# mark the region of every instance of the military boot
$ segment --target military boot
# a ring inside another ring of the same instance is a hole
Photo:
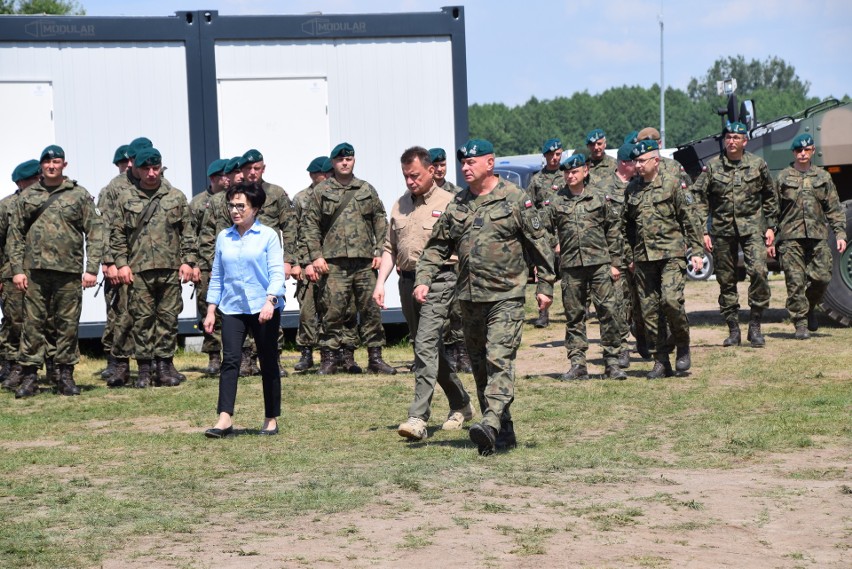
[[[169,358],[156,358],[155,363],[157,374],[155,385],[159,386],[170,387],[178,386],[181,382],[175,373],[172,372],[172,366]]]
[[[765,347],[765,339],[761,330],[761,313],[752,311],[748,328],[747,339],[751,344],[752,347],[757,348]]]
[[[250,364],[250,375],[261,375],[261,369],[259,365],[258,358],[257,354],[252,351],[249,362]]]
[[[620,365],[607,365],[605,369],[605,377],[609,379],[622,380],[627,380],[627,375]]]
[[[294,366],[294,371],[306,371],[314,366],[313,353],[312,347],[308,346],[303,346],[301,349],[300,359]]]
[[[4,359],[0,365],[0,382],[5,381],[8,376],[11,372],[12,366],[12,362]]]
[[[138,371],[137,379],[134,384],[134,387],[139,388],[146,388],[151,386],[152,382],[152,360],[148,359],[137,359]]]
[[[34,366],[22,366],[21,371],[21,381],[15,392],[15,398],[17,399],[31,397],[37,394],[38,390],[38,383],[37,368]]]
[[[129,383],[130,379],[130,375],[129,358],[116,358],[113,375],[107,379],[107,387],[122,387]]]
[[[539,310],[539,315],[537,319],[533,321],[534,327],[539,328],[545,328],[549,326],[549,309]]]
[[[456,372],[471,373],[473,372],[471,360],[465,344],[463,341],[456,344]]]
[[[204,371],[206,375],[214,376],[219,374],[221,369],[221,356],[220,352],[216,351],[217,352],[210,352],[208,355],[208,364]]]
[[[355,374],[361,374],[363,371],[361,367],[356,363],[354,356],[355,348],[351,346],[343,346],[338,351],[337,358],[338,356],[337,364],[338,368],[346,373]]]
[[[618,366],[623,369],[628,369],[630,366],[630,349],[625,349],[620,352],[618,359]]]
[[[501,428],[496,437],[494,446],[496,451],[504,451],[516,448],[517,444],[516,436],[514,430],[512,420],[501,420]]]
[[[469,434],[470,440],[477,445],[479,455],[484,456],[489,456],[494,453],[496,445],[496,439],[498,435],[496,429],[484,423],[476,423],[470,427]]]
[[[102,380],[108,380],[115,374],[116,359],[111,353],[107,355],[107,366],[100,374]]]
[[[812,332],[816,332],[819,328],[819,324],[818,319],[816,315],[814,306],[810,306],[810,307],[807,313],[807,329]]]
[[[73,396],[80,395],[81,391],[79,387],[76,384],[73,377],[74,366],[66,364],[58,364],[58,373],[59,375],[57,391],[60,395],[69,396]]]
[[[669,354],[656,354],[653,368],[646,376],[647,379],[658,379],[664,377],[670,377],[674,375],[674,371],[669,360]]]
[[[810,333],[805,323],[797,323],[795,326],[795,332],[794,337],[798,340],[805,340],[810,338]]]
[[[11,365],[11,370],[7,378],[2,383],[2,388],[12,391],[17,390],[21,383],[23,378],[21,365],[15,363]]]
[[[683,372],[689,370],[691,366],[691,362],[690,347],[688,346],[676,346],[676,354],[675,369],[680,372]]]
[[[729,328],[729,335],[723,342],[723,347],[737,346],[741,345],[741,333],[738,321],[726,321]]]
[[[252,365],[251,358],[252,360],[251,348],[247,348],[243,347],[241,355],[241,361],[239,369],[239,377],[246,377],[252,375]]]
[[[337,351],[329,347],[320,347],[320,366],[317,373],[321,375],[329,375],[337,373]]]
[[[179,382],[183,383],[186,379],[186,376],[180,372],[176,369],[172,357],[166,359],[170,373],[170,375],[177,378]]]
[[[580,380],[585,380],[589,379],[587,367],[585,364],[577,363],[572,363],[570,369],[558,378],[563,381]]]
[[[372,373],[394,375],[397,373],[396,369],[392,367],[383,360],[382,355],[382,347],[368,347],[368,370]]]

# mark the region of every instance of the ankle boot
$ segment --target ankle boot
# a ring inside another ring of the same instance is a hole
[[[221,366],[221,357],[220,352],[212,352],[208,354],[208,364],[204,371],[204,374],[214,376],[220,373]]]
[[[309,369],[314,366],[313,354],[313,348],[309,346],[303,346],[301,349],[300,359],[294,366],[294,371],[304,371]]]
[[[670,363],[668,354],[658,354],[655,355],[655,363],[651,371],[646,376],[647,379],[658,379],[664,377],[670,377],[674,375],[674,372]]]
[[[751,346],[755,348],[765,347],[765,339],[761,330],[761,313],[752,310],[747,336],[747,340],[751,342]]]
[[[122,387],[130,381],[130,377],[129,358],[115,358],[114,374],[107,380],[107,387]]]
[[[329,347],[320,347],[320,356],[321,358],[320,367],[317,373],[323,375],[329,375],[337,373],[337,351]]]
[[[66,364],[58,364],[58,372],[59,376],[57,392],[61,395],[72,396],[80,395],[81,391],[79,387],[76,384],[73,377],[74,366]]]
[[[456,344],[456,371],[463,373],[473,373],[472,366],[470,357],[464,342],[460,342]]]
[[[538,318],[533,322],[534,327],[539,328],[545,328],[549,326],[549,308],[544,310],[540,310]]]
[[[741,345],[741,333],[738,321],[726,321],[729,328],[729,335],[723,342],[723,347],[737,346]]]
[[[184,382],[186,380],[186,376],[178,371],[175,367],[172,356],[169,358],[165,358],[169,369],[170,375],[178,379],[180,383]]]
[[[687,346],[678,346],[676,349],[676,354],[675,369],[682,372],[690,369],[691,365],[691,359],[690,348],[687,344]]]
[[[152,360],[148,359],[137,359],[138,371],[137,379],[133,385],[137,388],[146,388],[151,386],[152,382]]]
[[[116,359],[110,352],[107,356],[107,367],[100,373],[101,379],[105,380],[109,380],[115,373]]]
[[[34,366],[22,366],[21,371],[22,379],[20,384],[15,392],[15,399],[30,397],[36,395],[38,391],[38,383],[37,368]]]
[[[11,371],[2,383],[2,388],[12,391],[15,391],[21,384],[23,378],[22,369],[20,365],[14,362],[11,366]]]
[[[393,375],[397,373],[396,369],[387,364],[382,358],[382,347],[368,347],[368,371],[377,374],[384,374]]]
[[[158,378],[155,383],[156,386],[172,387],[180,385],[181,381],[172,371],[172,366],[169,358],[155,358],[155,364]]]
[[[342,346],[338,352],[338,359],[337,364],[339,368],[345,372],[353,374],[360,374],[364,371],[362,369],[355,360],[354,355],[355,348],[350,346]]]

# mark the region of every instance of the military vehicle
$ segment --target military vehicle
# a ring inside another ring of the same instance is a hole
[[[790,146],[793,138],[802,133],[812,134],[817,150],[812,161],[827,170],[834,180],[846,217],[847,237],[852,231],[852,103],[843,103],[835,99],[827,99],[796,114],[782,117],[763,123],[757,123],[755,101],[745,100],[738,108],[736,96],[729,91],[727,108],[719,109],[718,113],[722,118],[722,128],[728,122],[741,121],[749,127],[748,151],[764,158],[774,176],[793,161]],[[823,310],[836,322],[849,326],[852,322],[852,251],[848,248],[842,255],[837,252],[834,235],[831,231],[828,239],[833,257],[832,278],[822,304]],[[722,151],[722,134],[680,145],[674,156],[694,180],[705,164]]]

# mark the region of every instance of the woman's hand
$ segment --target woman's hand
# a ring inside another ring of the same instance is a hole
[[[259,314],[258,320],[261,324],[265,323],[271,319],[273,315],[275,308],[273,305],[271,300],[267,299],[261,310]]]
[[[214,330],[215,322],[215,315],[216,305],[209,304],[207,313],[203,322],[203,326],[204,330],[207,334],[212,334]]]

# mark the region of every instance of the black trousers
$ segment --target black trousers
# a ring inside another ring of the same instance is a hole
[[[280,322],[280,310],[275,310],[271,319],[262,325],[259,321],[259,314],[238,314],[234,315],[222,314],[222,335],[223,357],[220,372],[219,394],[217,413],[226,412],[233,416],[235,403],[243,343],[249,330],[254,337],[260,362],[266,418],[278,418],[281,410],[281,384],[279,364],[278,337]]]

